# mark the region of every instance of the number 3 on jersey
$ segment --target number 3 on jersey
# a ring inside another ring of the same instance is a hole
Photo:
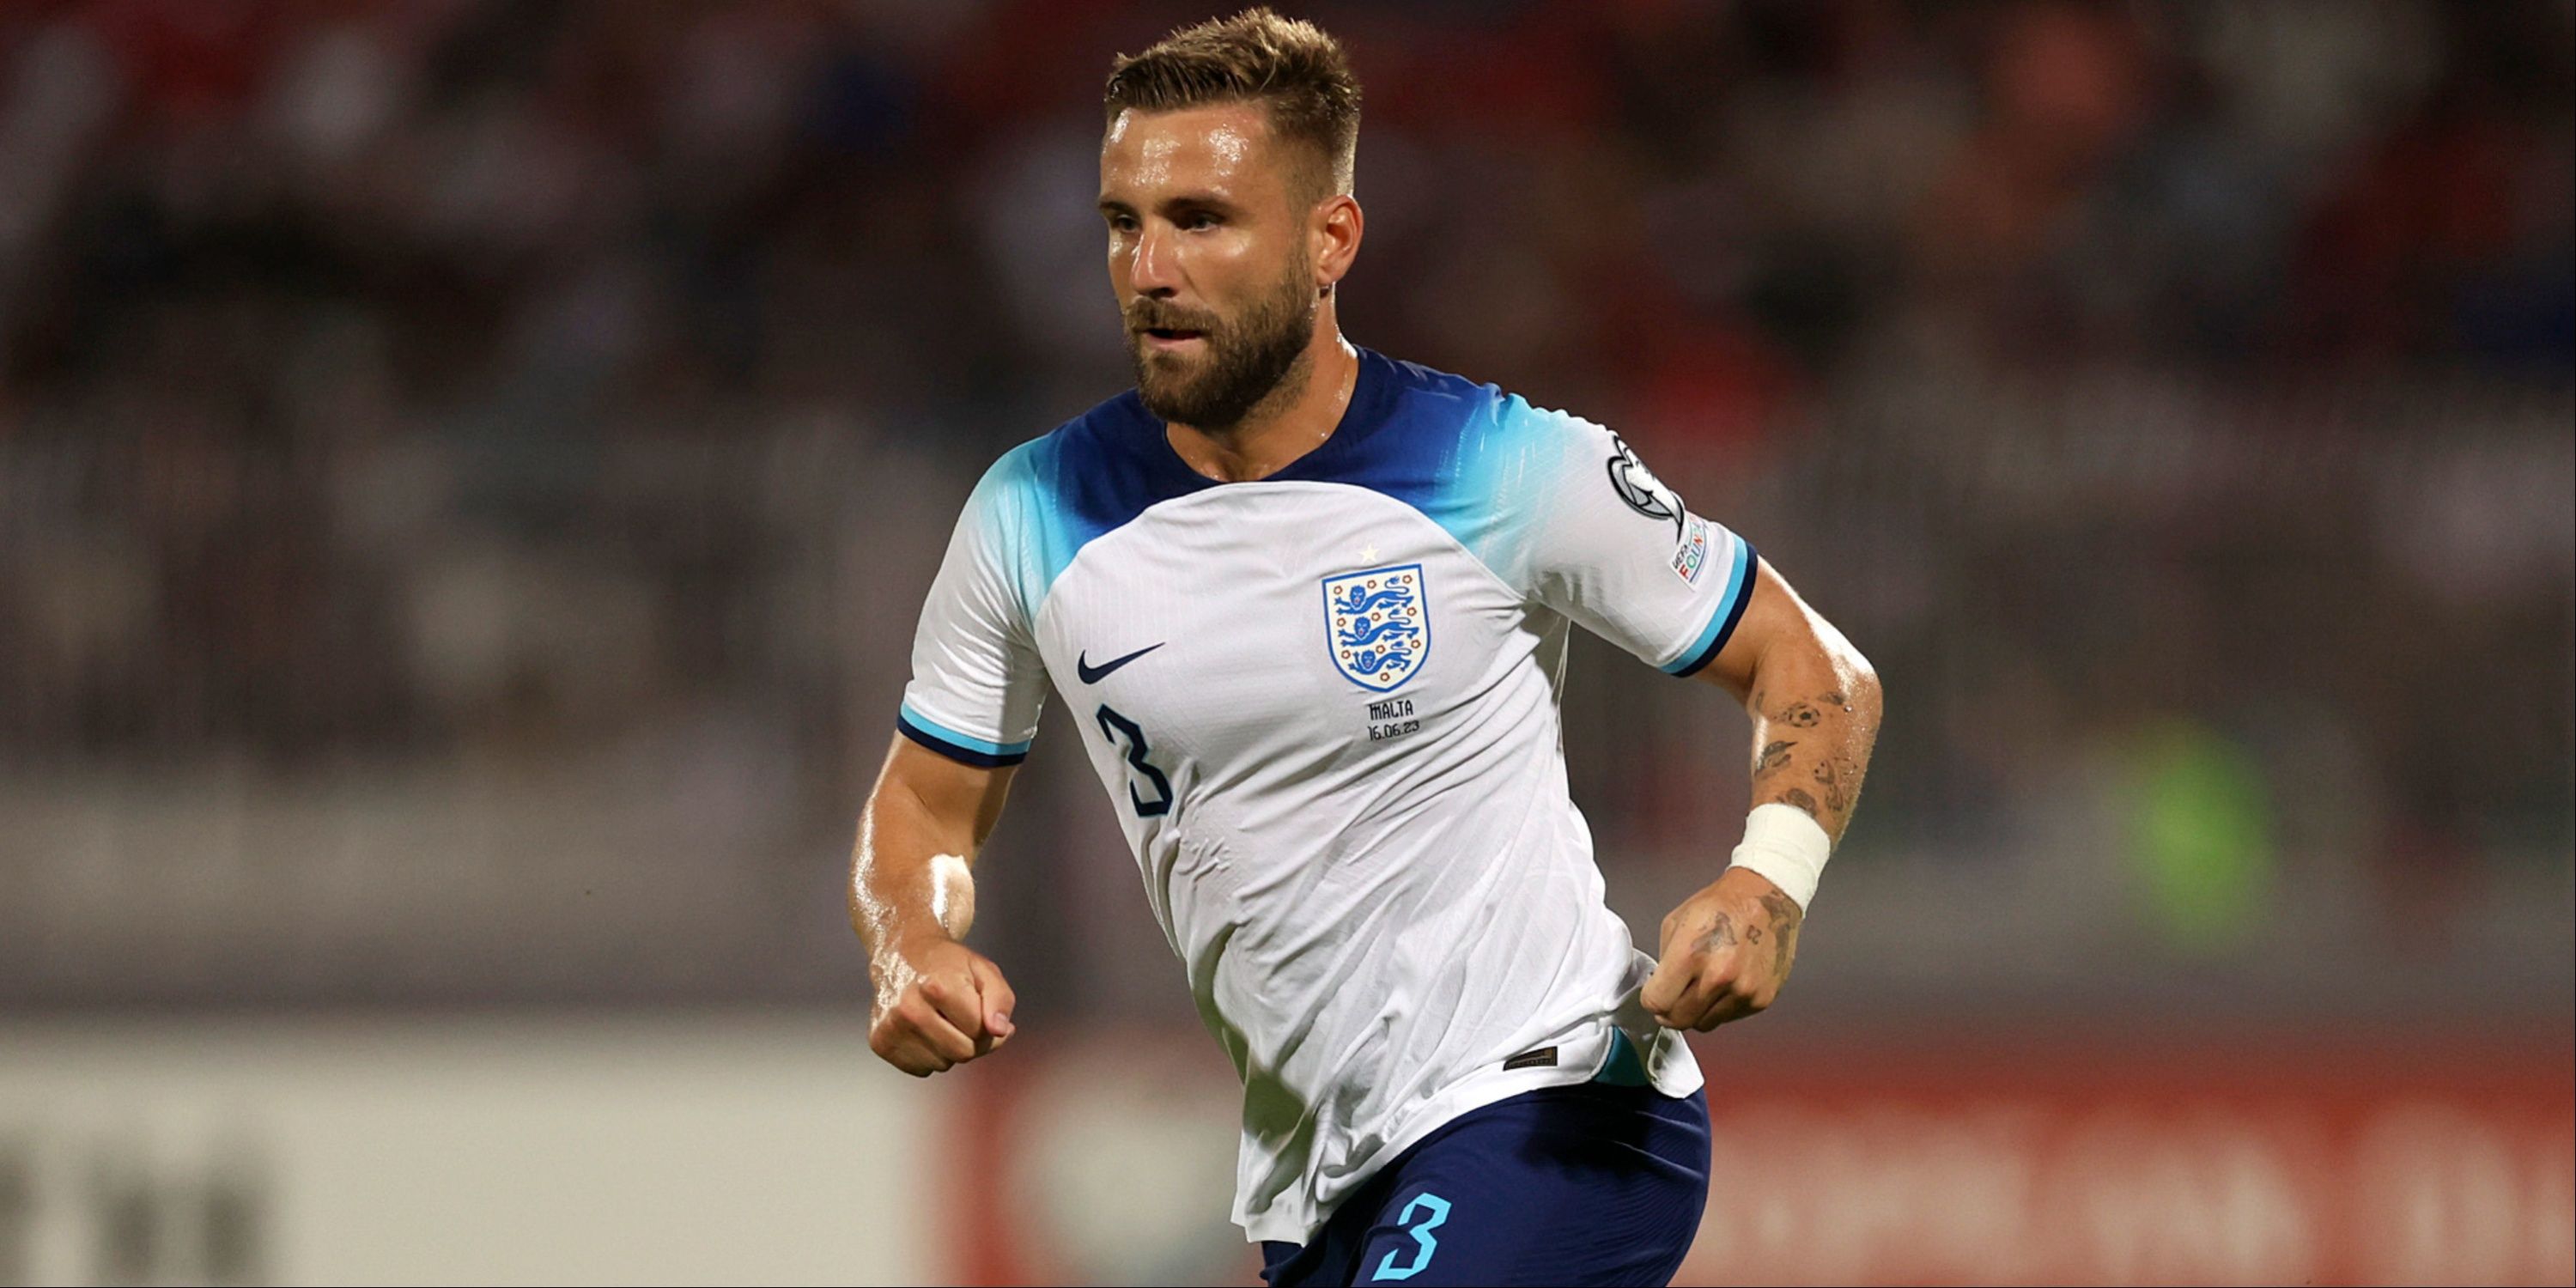
[[[1103,703],[1096,712],[1097,723],[1113,746],[1125,745],[1127,764],[1131,771],[1128,784],[1130,800],[1139,817],[1163,816],[1169,811],[1173,798],[1169,782],[1163,772],[1148,761],[1150,747],[1140,727],[1122,714]],[[1139,777],[1152,790],[1150,798],[1139,789]]]

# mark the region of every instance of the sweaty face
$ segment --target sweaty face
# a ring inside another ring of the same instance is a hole
[[[1318,298],[1310,285],[1311,268],[1301,254],[1274,287],[1243,302],[1231,315],[1215,310],[1194,310],[1153,300],[1133,300],[1127,311],[1131,358],[1137,387],[1148,410],[1161,419],[1204,429],[1236,424],[1286,378],[1304,355],[1312,334]]]
[[[1291,198],[1292,181],[1258,106],[1230,105],[1150,114],[1126,111],[1113,123],[1103,147],[1101,211],[1108,226],[1110,272],[1124,318],[1137,387],[1149,411],[1163,419],[1205,429],[1235,424],[1296,370],[1312,336],[1319,296],[1305,229],[1306,208]]]

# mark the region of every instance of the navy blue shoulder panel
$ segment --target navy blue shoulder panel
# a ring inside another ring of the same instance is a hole
[[[1024,615],[1032,622],[1053,583],[1084,545],[1128,522],[1156,502],[1217,485],[1187,468],[1168,447],[1161,423],[1147,413],[1132,390],[1003,455],[979,486],[975,505],[995,544],[1011,565]]]
[[[1060,513],[1076,547],[1125,524],[1153,504],[1218,484],[1189,469],[1168,446],[1162,423],[1147,412],[1133,389],[1098,405],[1036,441],[1030,462],[1040,487]]]
[[[1501,395],[1496,388],[1361,349],[1351,404],[1332,437],[1270,478],[1345,483],[1382,492],[1428,512],[1454,484],[1463,436],[1478,422],[1492,423]],[[1147,411],[1133,389],[1104,402],[1021,449],[1031,479],[1059,510],[1077,545],[1126,523],[1155,503],[1221,485],[1191,470],[1170,447],[1163,422]]]
[[[1491,423],[1499,392],[1493,387],[1362,349],[1352,401],[1336,433],[1315,450],[1272,477],[1279,479],[1347,483],[1383,493],[1436,517],[1444,499],[1455,490],[1462,443],[1476,424]]]
[[[1362,366],[1352,405],[1336,435],[1274,477],[1342,483],[1371,489],[1410,506],[1446,531],[1509,586],[1523,587],[1527,549],[1543,510],[1541,494],[1574,439],[1561,431],[1572,422],[1554,413],[1540,413],[1497,387],[1361,350]]]
[[[1424,513],[1482,556],[1497,525],[1500,477],[1505,445],[1525,440],[1514,405],[1495,388],[1362,349],[1351,402],[1332,437],[1269,479],[1339,483],[1375,490]],[[1053,581],[1083,546],[1163,501],[1223,485],[1192,471],[1168,443],[1165,426],[1131,389],[1007,454],[989,480],[1010,492],[1001,521],[1020,533],[1024,603],[1032,616]]]

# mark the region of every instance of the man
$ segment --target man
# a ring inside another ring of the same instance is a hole
[[[1879,686],[1866,662],[1733,533],[1692,513],[1604,428],[1345,343],[1334,295],[1362,245],[1363,213],[1351,194],[1359,92],[1336,43],[1312,26],[1256,11],[1187,29],[1112,68],[1098,200],[1137,387],[1004,456],[970,497],[922,616],[898,733],[861,825],[850,902],[876,985],[871,1046],[896,1067],[924,1076],[995,1051],[1013,1034],[1013,995],[998,966],[960,943],[972,919],[971,863],[1033,734],[1047,679],[1070,705],[1200,1010],[1246,1084],[1234,1219],[1263,1244],[1270,1283],[1664,1283],[1681,1263],[1706,1201],[1710,1152],[1700,1074],[1675,1029],[1704,1030],[1767,1008],[1788,974],[1806,901],[1856,798],[1880,714]],[[1570,621],[1750,704],[1756,805],[1732,865],[1663,920],[1659,961],[1638,953],[1609,909],[1561,760],[1557,689]]]

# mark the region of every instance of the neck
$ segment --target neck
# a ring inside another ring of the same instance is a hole
[[[1271,393],[1234,425],[1198,428],[1174,422],[1167,426],[1167,439],[1186,464],[1198,474],[1224,482],[1247,482],[1270,476],[1321,445],[1336,430],[1356,385],[1357,351],[1341,336],[1328,311],[1320,314],[1315,338]]]

